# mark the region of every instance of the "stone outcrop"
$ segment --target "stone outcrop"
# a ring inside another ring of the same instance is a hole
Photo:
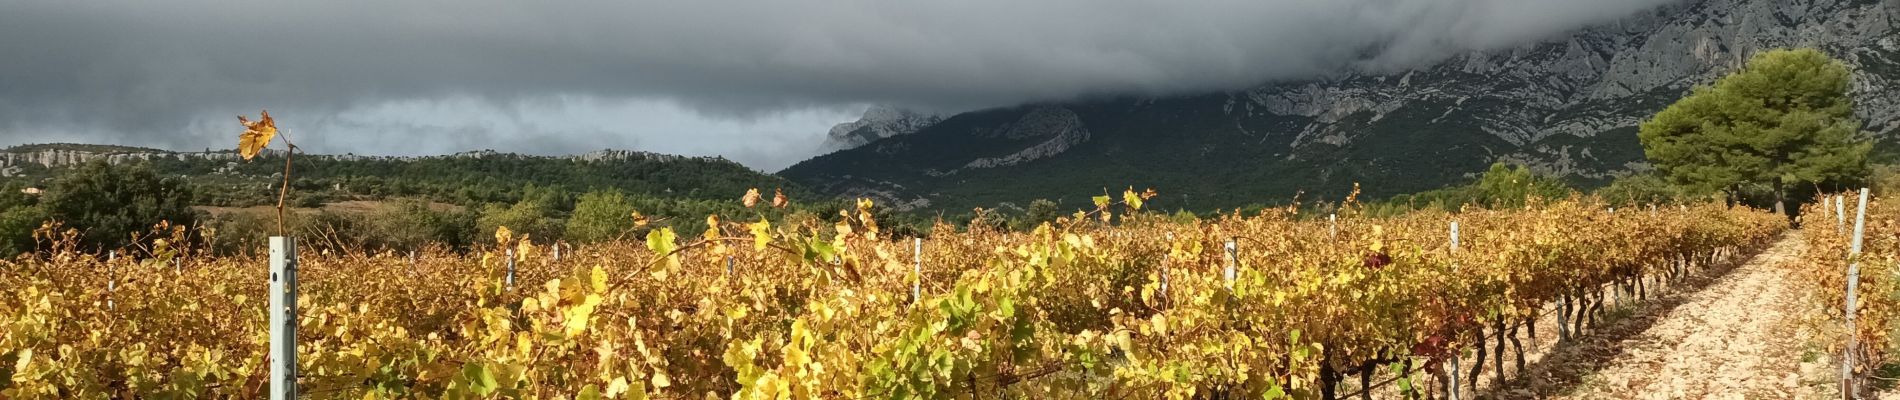
[[[880,139],[913,133],[940,122],[943,118],[939,116],[885,106],[875,106],[866,110],[859,120],[835,125],[828,133],[824,148],[829,151],[855,148]]]
[[[1054,156],[1062,153],[1072,147],[1089,140],[1090,134],[1078,116],[1072,111],[1056,107],[1044,107],[1028,113],[1013,123],[1003,125],[986,133],[987,136],[1013,139],[1048,138],[1007,156],[982,158],[969,162],[963,168],[992,168],[1009,166]]]
[[[1526,162],[1552,172],[1591,175],[1624,170],[1624,165],[1593,165],[1579,150],[1538,148],[1538,142],[1559,135],[1587,138],[1612,130],[1632,128],[1696,85],[1709,83],[1744,64],[1751,55],[1767,49],[1812,46],[1843,60],[1857,70],[1851,90],[1867,131],[1891,140],[1900,124],[1900,1],[1828,0],[1698,0],[1671,4],[1615,22],[1511,49],[1463,54],[1426,68],[1386,73],[1359,73],[1315,81],[1271,84],[1233,93],[1224,111],[1238,119],[1259,114],[1311,117],[1311,125],[1297,132],[1296,145],[1346,145],[1367,126],[1408,108],[1443,109],[1441,119],[1426,121],[1386,121],[1390,123],[1443,123],[1458,118],[1522,148],[1493,157]]]

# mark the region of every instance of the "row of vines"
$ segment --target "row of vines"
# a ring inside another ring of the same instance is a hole
[[[531,242],[499,231],[493,248],[474,254],[305,254],[300,257],[300,387],[317,398],[701,398],[705,399],[1114,398],[1330,398],[1349,376],[1442,374],[1441,363],[1488,332],[1506,331],[1544,309],[1560,309],[1580,325],[1602,307],[1602,287],[1671,279],[1720,255],[1758,250],[1787,227],[1784,218],[1715,204],[1616,211],[1585,197],[1506,211],[1424,212],[1389,218],[1364,217],[1344,208],[1336,220],[1303,217],[1293,208],[1180,223],[1139,211],[1142,194],[1129,192],[1118,202],[1098,197],[1099,209],[1023,233],[940,227],[927,239],[893,238],[879,231],[868,201],[827,221],[785,226],[761,215],[710,217],[707,232],[651,230],[644,239],[572,249],[557,261]],[[266,386],[266,260],[192,255],[183,228],[164,226],[143,246],[113,260],[72,250],[69,235],[49,224],[39,253],[0,263],[0,344],[0,398],[259,397]],[[1424,392],[1408,378],[1396,384],[1407,394]],[[1459,245],[1452,248],[1448,223],[1460,223]],[[511,253],[514,284],[505,282]]]
[[[1807,248],[1795,262],[1785,264],[1790,275],[1808,294],[1817,313],[1826,316],[1820,331],[1836,334],[1827,340],[1829,353],[1839,355],[1848,342],[1843,329],[1849,264],[1858,260],[1857,299],[1855,309],[1856,323],[1852,335],[1855,380],[1862,380],[1884,365],[1891,363],[1895,334],[1900,332],[1900,234],[1900,205],[1870,197],[1865,209],[1861,255],[1851,256],[1852,239],[1860,206],[1854,193],[1828,196],[1828,202],[1810,204],[1802,210],[1805,221],[1802,237]]]

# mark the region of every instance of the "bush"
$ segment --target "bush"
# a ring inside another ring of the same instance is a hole
[[[562,231],[561,222],[553,218],[553,210],[539,202],[525,199],[506,208],[498,204],[490,204],[482,210],[476,224],[478,233],[491,233],[504,226],[515,232],[517,238],[526,233],[539,242],[546,242],[559,239]]]
[[[566,224],[565,239],[577,242],[595,242],[614,239],[634,228],[631,214],[634,210],[633,205],[626,199],[625,195],[617,191],[593,191],[581,196]]]
[[[181,179],[160,177],[143,164],[126,167],[114,166],[97,160],[70,171],[57,178],[45,193],[41,203],[50,216],[84,232],[81,237],[82,248],[101,250],[123,247],[131,243],[130,234],[148,233],[152,225],[165,221],[189,226],[197,220],[197,214],[190,207],[193,196]]]
[[[1679,201],[1685,196],[1681,189],[1671,184],[1659,175],[1646,173],[1619,177],[1603,188],[1597,189],[1594,193],[1611,205],[1619,207],[1629,207],[1650,204],[1671,204]]]

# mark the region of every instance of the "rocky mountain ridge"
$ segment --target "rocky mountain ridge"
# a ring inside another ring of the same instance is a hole
[[[828,151],[852,149],[880,139],[913,133],[940,122],[944,117],[936,115],[887,106],[873,106],[865,111],[859,120],[838,124],[829,131],[823,148]]]
[[[1852,91],[1867,132],[1889,144],[1900,129],[1900,0],[1690,0],[1514,48],[1457,55],[1427,67],[1396,71],[1368,70],[1308,81],[1272,83],[1230,92],[1160,98],[1132,98],[1040,104],[959,114],[912,134],[893,137],[795,165],[780,174],[841,195],[877,197],[893,204],[970,206],[1082,195],[1125,184],[1151,185],[1182,196],[1178,205],[1227,207],[1304,194],[1336,197],[1356,182],[1367,184],[1369,195],[1386,195],[1427,189],[1467,179],[1494,161],[1516,162],[1587,185],[1646,168],[1635,126],[1690,90],[1735,69],[1760,50],[1814,46],[1856,69]],[[1016,123],[1030,114],[1076,114],[1075,124],[1025,125]],[[1013,134],[1030,140],[992,137],[1007,125],[1041,130]]]

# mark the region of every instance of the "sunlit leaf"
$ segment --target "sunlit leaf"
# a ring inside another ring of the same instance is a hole
[[[750,208],[755,206],[760,202],[762,197],[757,188],[749,188],[742,198],[742,202],[745,207]]]
[[[261,112],[261,119],[253,123],[244,116],[237,116],[241,124],[245,127],[245,131],[241,133],[238,150],[242,158],[248,161],[258,155],[278,133],[273,119],[266,110]]]

